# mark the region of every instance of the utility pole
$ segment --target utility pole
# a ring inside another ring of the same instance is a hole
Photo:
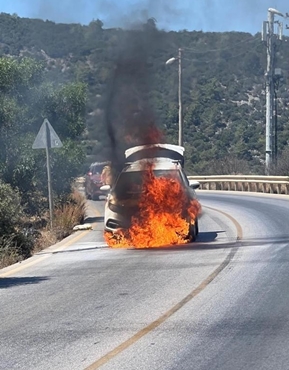
[[[280,81],[282,77],[282,72],[281,68],[275,68],[274,70],[273,83],[273,99],[274,103],[273,110],[273,126],[274,130],[273,135],[273,154],[272,158],[274,167],[276,168],[277,164],[278,154],[278,98],[277,93],[279,86]]]
[[[267,52],[267,59],[266,82],[266,175],[270,175],[270,174],[274,160],[274,153],[273,149],[274,147],[275,129],[273,119],[273,101],[274,97],[273,92],[273,74],[275,61],[275,57],[274,22],[274,13],[269,11],[268,12],[268,29]]]
[[[273,114],[276,108],[275,103],[274,82],[275,60],[275,47],[274,20],[274,16],[278,15],[282,17],[284,15],[277,10],[269,7],[268,12],[268,21],[263,23],[262,40],[267,42],[267,67],[265,75],[266,87],[266,129],[265,170],[266,175],[270,175],[272,169],[272,165],[276,164],[277,148],[277,129],[276,114]],[[277,21],[279,29],[278,31],[279,39],[282,39],[282,24]]]
[[[178,145],[183,146],[183,121],[182,102],[182,50],[180,47],[178,51],[179,71],[179,86],[178,90],[179,104],[179,130]]]

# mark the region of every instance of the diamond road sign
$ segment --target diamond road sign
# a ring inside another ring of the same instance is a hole
[[[63,145],[60,139],[51,125],[47,119],[45,119],[38,133],[32,146],[33,149],[40,149],[49,147],[50,148],[59,148],[63,146]]]

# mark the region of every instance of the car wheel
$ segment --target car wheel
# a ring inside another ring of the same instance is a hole
[[[198,219],[195,220],[196,230],[196,237],[199,233],[199,228],[198,223]]]
[[[92,199],[95,200],[93,201],[99,200],[99,196],[98,195],[94,195]]]
[[[189,229],[189,234],[188,236],[190,241],[193,242],[195,241],[197,236],[199,232],[198,225],[198,220],[196,220],[194,224],[190,224]]]

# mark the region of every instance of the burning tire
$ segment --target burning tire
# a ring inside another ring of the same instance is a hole
[[[194,224],[190,224],[189,229],[189,233],[188,237],[190,241],[190,242],[194,242],[196,239],[199,232],[198,221],[199,220],[195,220],[195,223]]]

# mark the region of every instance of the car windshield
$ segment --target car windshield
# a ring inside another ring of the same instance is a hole
[[[134,172],[125,172],[121,173],[115,186],[113,191],[116,198],[122,200],[126,199],[137,198],[142,191],[143,180],[145,173],[144,171],[136,171]],[[153,172],[155,176],[159,178],[163,177],[176,180],[182,182],[182,179],[179,170],[154,170]]]
[[[94,165],[96,166],[92,166],[91,171],[91,172],[93,175],[97,174],[101,174],[103,169],[103,165]]]

